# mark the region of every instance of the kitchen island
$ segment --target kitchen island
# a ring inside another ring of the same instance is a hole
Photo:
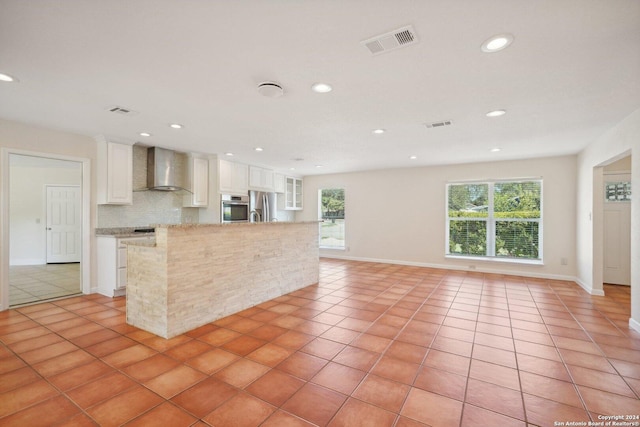
[[[166,338],[170,338],[221,318],[293,291],[319,282],[318,222],[273,222],[269,223],[155,225],[155,244],[128,244],[128,275],[126,308],[127,323]]]

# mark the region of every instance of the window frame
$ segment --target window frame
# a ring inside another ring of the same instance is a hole
[[[333,186],[331,187],[324,187],[318,189],[318,215],[319,225],[318,223],[319,231],[319,239],[318,241],[319,249],[326,250],[347,251],[346,230],[346,190],[344,186]],[[322,239],[322,226],[324,222],[322,210],[322,193],[326,190],[342,190],[344,196],[343,221],[343,247],[333,246],[323,246],[321,241]]]
[[[533,177],[529,178],[499,179],[456,181],[446,182],[445,201],[445,258],[489,261],[509,263],[534,264],[544,265],[543,242],[543,204],[544,206],[543,197],[544,193],[542,177]],[[495,218],[494,203],[495,185],[502,183],[521,183],[523,182],[535,182],[539,183],[540,189],[540,213],[539,218]],[[496,255],[496,222],[532,222],[538,224],[538,258],[522,258]],[[449,190],[451,186],[458,185],[482,185],[484,184],[488,185],[487,194],[488,209],[486,217],[451,217],[449,214]],[[486,221],[486,255],[455,254],[450,252],[450,224],[451,220],[464,221]]]

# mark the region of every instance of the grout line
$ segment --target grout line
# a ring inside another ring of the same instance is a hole
[[[396,337],[398,337],[406,328],[410,321],[414,318],[418,311],[426,302],[426,301],[433,293],[437,287],[436,287],[425,299],[418,309],[415,310],[413,315],[407,320],[404,325],[394,336],[387,345],[383,351],[382,351],[377,359],[369,369],[369,370],[365,372],[365,375],[358,383],[351,393],[343,403],[338,409],[333,416],[329,421],[329,423],[335,418],[342,408],[350,398],[361,400],[351,396],[361,385],[367,377],[371,374],[376,375],[371,372],[378,364],[382,358],[384,354],[394,342]],[[369,328],[386,314],[390,310],[398,303],[401,298],[398,298],[398,301],[391,305],[385,310],[378,315],[371,323],[368,328],[361,332],[349,342],[346,346],[355,341],[360,337],[364,335]],[[400,418],[400,414],[401,410],[405,403],[408,397],[409,393],[408,392],[400,406],[400,409],[396,415],[396,418],[394,422],[395,426]],[[415,285],[409,289],[401,295],[405,296],[412,290],[419,286],[419,284],[424,281],[424,277]],[[371,300],[368,304],[372,302],[381,295],[388,291],[391,288],[387,288]],[[420,367],[415,375],[411,385],[408,386],[412,387],[419,373]],[[381,377],[387,380],[395,382],[399,382],[385,377]],[[429,347],[427,347],[427,351],[422,359],[424,360],[429,350]],[[335,355],[329,362],[333,361],[333,359],[339,355],[342,351]],[[372,404],[367,402],[363,403]],[[338,363],[337,361],[333,363]],[[399,384],[404,384],[403,382]],[[339,290],[333,291],[335,292]],[[381,408],[385,410],[387,409]],[[435,339],[435,333],[434,336]],[[338,303],[333,306],[338,304]]]
[[[572,374],[558,346],[554,335],[549,331],[547,323],[545,320],[545,316],[541,313],[537,302],[534,297],[534,303],[540,315],[543,324],[548,334],[554,345],[554,347],[568,375],[571,380],[571,384],[576,392],[582,404],[584,410],[591,421],[594,421],[583,397],[579,390]],[[573,314],[560,295],[550,284],[548,287],[556,298],[562,305],[566,311],[577,323],[587,335],[593,343],[597,345],[578,319]]]
[[[347,395],[345,400],[335,412],[332,417],[332,419],[335,418],[342,408],[350,398],[357,399],[357,398],[351,396],[353,392],[359,388],[362,384],[364,380],[369,374],[373,374],[371,371],[379,364],[385,353],[396,340],[396,339],[402,332],[406,330],[409,324],[413,321],[420,311],[427,303],[433,296],[437,296],[439,291],[442,290],[447,291],[447,289],[452,283],[446,281],[447,274],[442,275],[438,274],[439,280],[437,284],[432,284],[430,283],[427,285],[427,280],[434,277],[429,274],[427,275],[421,275],[421,278],[417,281],[411,281],[415,283],[410,284],[406,282],[398,275],[395,274],[402,270],[402,268],[392,271],[388,273],[382,273],[378,271],[369,275],[368,273],[363,280],[361,279],[354,284],[352,283],[342,283],[336,288],[329,286],[330,284],[338,281],[343,280],[350,275],[360,277],[369,270],[365,268],[350,269],[346,267],[342,269],[341,268],[340,273],[336,272],[329,275],[330,276],[335,276],[332,281],[324,282],[322,280],[322,273],[320,282],[316,285],[311,285],[318,289],[322,289],[323,285],[325,285],[324,289],[331,292],[323,293],[314,293],[314,298],[310,298],[298,296],[295,297],[307,299],[310,301],[306,304],[307,306],[315,302],[316,302],[325,297],[339,292],[346,293],[350,293],[350,296],[345,297],[339,296],[343,299],[337,303],[332,303],[331,307],[329,307],[321,311],[314,316],[315,317],[321,314],[325,313],[330,309],[339,305],[347,299],[351,298],[354,295],[359,295],[361,290],[367,289],[366,283],[370,281],[375,282],[381,282],[387,279],[393,279],[388,283],[384,284],[385,288],[381,290],[375,295],[366,295],[371,298],[367,301],[367,305],[368,304],[374,303],[375,300],[379,298],[384,298],[384,294],[390,290],[396,287],[406,287],[402,293],[393,293],[394,298],[393,300],[394,302],[387,307],[384,311],[379,312],[378,316],[373,320],[369,321],[368,319],[369,324],[365,330],[359,331],[353,331],[358,333],[355,337],[346,344],[342,342],[335,341],[342,345],[349,346],[356,340],[360,337],[367,333],[373,324],[379,320],[385,315],[389,314],[389,312],[395,308],[403,308],[397,305],[402,302],[403,299],[411,295],[412,292],[418,290],[425,284],[430,290],[426,297],[419,296],[422,298],[422,301],[417,308],[413,309],[413,313],[408,319],[403,316],[398,316],[407,320],[401,328],[396,327],[397,331],[395,335],[386,346],[384,350],[380,352],[377,358],[371,367],[365,372],[365,376],[360,380],[358,384],[351,393]],[[562,294],[559,290],[552,286],[554,282],[547,280],[543,282],[529,282],[525,279],[522,284],[522,285],[526,286],[526,294],[529,298],[525,300],[525,299],[518,298],[525,293],[517,293],[511,296],[519,297],[514,299],[514,301],[531,301],[536,310],[541,321],[534,323],[539,323],[544,326],[548,335],[551,339],[553,343],[553,346],[560,358],[565,369],[568,373],[572,383],[582,403],[583,407],[590,418],[592,418],[590,413],[587,409],[586,403],[583,398],[579,391],[572,375],[568,368],[568,366],[557,344],[555,335],[551,334],[547,323],[545,320],[545,315],[542,314],[540,304],[543,304],[539,299],[549,297],[550,300],[552,295],[555,302],[556,300],[560,303],[559,306],[563,307],[563,311],[557,311],[560,312],[565,312],[569,314],[572,318],[579,325],[581,329],[591,341],[585,341],[595,344],[607,361],[611,364],[608,357],[604,354],[600,345],[594,340],[592,335],[587,331],[582,323],[576,316],[572,309],[581,309],[578,305],[575,307],[572,305],[568,305],[566,299],[569,299],[570,303],[575,301],[570,300],[574,297],[572,296]],[[448,306],[447,310],[438,326],[434,333],[432,338],[429,344],[426,348],[425,353],[419,365],[419,369],[414,376],[413,380],[409,387],[414,387],[415,382],[423,365],[432,349],[431,346],[435,340],[438,336],[446,320],[448,315],[451,311],[454,304],[456,300],[456,298],[461,297],[463,293],[467,294],[467,293],[479,296],[478,297],[478,303],[476,307],[474,333],[474,338],[471,344],[472,344],[471,353],[468,370],[467,371],[467,379],[465,387],[464,397],[462,403],[463,406],[460,415],[461,425],[464,414],[464,407],[466,400],[468,389],[468,385],[470,377],[471,363],[473,359],[473,355],[475,348],[476,342],[475,342],[478,331],[479,318],[482,307],[482,301],[490,297],[491,299],[497,297],[496,295],[490,295],[492,296],[485,295],[485,289],[488,289],[488,285],[486,281],[487,280],[486,275],[483,275],[483,280],[481,284],[477,285],[473,284],[473,288],[480,288],[480,293],[476,294],[469,292],[464,292],[464,277],[462,277],[460,282],[454,285],[456,288],[455,293],[451,300],[448,302]],[[108,303],[96,301],[102,298],[98,297],[92,299],[91,296],[83,296],[82,299],[87,302],[93,302],[94,304],[98,304],[106,308],[103,310],[94,311],[87,313],[83,314],[79,314],[74,310],[67,309],[67,305],[61,305],[49,302],[46,301],[47,307],[40,310],[34,310],[24,313],[20,310],[16,310],[16,312],[23,316],[26,320],[34,322],[38,325],[48,330],[54,334],[61,337],[64,341],[72,344],[74,343],[62,336],[59,332],[65,331],[67,329],[64,329],[57,331],[50,329],[51,325],[58,323],[58,322],[52,322],[45,324],[40,323],[40,319],[48,316],[44,316],[33,318],[31,315],[50,308],[49,305],[59,308],[67,312],[72,313],[76,316],[98,325],[103,328],[107,330],[111,330],[118,334],[119,336],[128,338],[127,334],[118,330],[117,330],[98,322],[105,319],[98,319],[98,321],[88,317],[87,316],[103,311],[112,310],[116,310],[123,314],[124,312],[121,307],[114,306],[112,305],[106,305],[110,303],[109,301]],[[529,304],[511,304],[509,297],[509,290],[513,290],[516,289],[516,286],[520,287],[520,283],[511,284],[503,280],[502,284],[500,285],[500,289],[504,291],[506,303],[506,309],[508,313],[508,317],[510,326],[509,326],[511,334],[511,340],[513,344],[514,354],[516,357],[516,369],[518,373],[518,378],[520,386],[520,393],[523,400],[523,406],[525,421],[526,423],[527,417],[527,413],[526,408],[524,405],[524,392],[522,388],[522,383],[520,375],[520,370],[517,356],[517,352],[515,346],[515,339],[513,333],[514,328],[511,313],[516,313],[515,312],[527,314],[531,314],[526,311],[512,310],[512,305],[516,306],[529,307]],[[591,300],[587,302],[585,297],[578,300],[574,304],[589,304],[592,308],[602,315],[608,321],[613,324],[613,326],[619,329],[615,323],[611,321],[607,315],[607,312],[600,309],[600,307]],[[137,344],[141,344],[154,350],[155,354],[165,354],[166,356],[166,351],[170,350],[180,344],[168,348],[163,350],[158,350],[155,348],[147,345],[142,341],[135,339],[129,338],[136,342]],[[401,415],[402,408],[405,404],[408,397],[409,393],[407,393],[400,407],[396,413],[395,412],[396,417],[394,423],[395,425],[399,422]],[[54,387],[62,394],[66,396],[66,392],[63,392],[51,383],[38,372],[34,370],[37,375],[42,379],[46,381]],[[136,417],[131,420],[128,420],[127,423],[151,411],[158,406],[154,406],[141,413],[136,415]],[[2,342],[2,346],[6,348],[10,352],[14,355],[21,360],[24,360],[16,353],[6,344]],[[213,375],[206,374],[206,377],[200,381],[191,385],[191,386],[183,391],[195,386]],[[27,407],[21,408],[16,412],[20,411],[41,403],[50,399],[46,399],[35,403]],[[116,371],[124,375],[128,375],[121,369],[111,365],[108,365]],[[247,393],[246,389],[251,383],[245,386],[244,388],[240,389],[234,386],[233,387],[240,392]],[[542,293],[534,292],[534,290],[539,288],[540,289],[545,289],[549,291],[544,293],[544,296]],[[271,320],[283,317],[292,315],[289,313],[279,313],[279,316]],[[98,360],[102,361],[103,357],[97,357],[92,354],[87,352],[89,354],[93,357],[93,360]],[[286,403],[286,401],[279,407],[277,407],[274,413],[279,410],[288,413],[290,413],[280,408]],[[313,318],[301,318],[302,322],[311,322]],[[324,332],[324,331],[317,335],[311,334],[314,340],[320,337]],[[139,385],[146,388],[147,387],[136,379],[133,379],[134,382]],[[308,380],[300,379],[306,384],[310,383],[315,375]],[[161,405],[172,398],[166,399],[164,397],[159,396],[164,400],[160,402]],[[332,359],[323,359],[327,361],[327,364],[333,361],[333,359],[338,355],[334,355]],[[198,337],[188,337],[191,339],[187,341],[198,340]],[[293,353],[300,351],[304,346],[295,349]],[[69,370],[77,368],[78,366],[75,366],[71,368],[60,373],[68,372]],[[378,405],[367,402],[365,403],[384,409]],[[349,316],[339,315],[345,319],[349,318],[356,319]],[[174,358],[176,360],[186,366],[186,361],[182,361]],[[187,413],[191,414],[190,412],[180,406],[179,408]],[[624,378],[618,371],[615,367],[613,367],[620,377]],[[350,307],[359,310],[366,310],[366,308],[362,308]],[[333,325],[325,324],[331,328],[336,327],[338,325]],[[83,413],[88,416],[85,410],[80,409],[81,413]],[[264,325],[270,324],[270,322],[260,322]],[[329,389],[333,392],[342,394],[344,393]],[[284,328],[291,331],[295,331],[295,329],[291,328]],[[628,336],[623,337],[628,340],[633,339]],[[384,378],[390,381],[399,382],[385,377]],[[268,365],[269,371],[275,368]],[[78,348],[86,352],[86,349],[76,346]],[[85,384],[84,383],[71,389],[72,390]],[[240,356],[240,358],[246,359],[247,354],[244,356]],[[463,329],[456,326],[451,326],[452,328]],[[507,415],[500,413],[498,413],[507,417],[514,418]],[[215,346],[211,345],[212,348],[218,348],[221,346]],[[636,393],[632,386],[629,388],[635,393]],[[221,324],[220,328],[225,328],[227,327]],[[224,403],[223,401],[217,408],[221,407]],[[526,322],[534,322],[527,320],[520,320]],[[306,306],[298,306],[298,309],[305,307]],[[241,333],[243,335],[248,335],[249,332],[245,333]],[[109,396],[108,399],[112,399],[115,395],[113,396]],[[407,278],[411,277],[411,275],[407,273]],[[296,414],[290,414],[298,418],[299,418]],[[344,264],[348,266],[353,264],[346,263]],[[445,299],[441,300],[436,301],[448,301]],[[324,387],[321,385],[317,384],[318,387]],[[262,309],[260,310],[268,311],[268,309]],[[154,391],[147,388],[149,390],[156,394]],[[251,395],[257,399],[259,397]],[[62,320],[59,322],[64,322],[66,320]],[[27,364],[27,366],[32,366],[31,364]],[[82,310],[82,308],[78,308],[78,310]],[[388,337],[380,337],[386,339]],[[93,379],[90,381],[94,381],[97,379]],[[474,276],[466,276],[469,277],[476,277]],[[581,297],[581,294],[576,296]],[[436,307],[443,307],[441,306],[433,306]],[[504,317],[499,315],[498,315],[498,317]],[[465,320],[469,319],[459,318]],[[75,404],[74,400],[71,402]],[[484,408],[489,411],[492,410]],[[268,416],[265,421],[269,419]],[[361,266],[357,263],[358,267]],[[298,292],[297,290],[292,293]],[[87,334],[93,333],[92,331]],[[219,370],[225,369],[224,367]],[[261,376],[256,379],[257,381]],[[457,279],[460,276],[456,276]],[[284,300],[283,303],[287,303]],[[431,321],[426,323],[432,323]],[[515,328],[519,330],[521,328]],[[56,356],[53,357],[62,356],[60,355]],[[412,361],[407,363],[413,363]],[[79,366],[87,365],[83,364]],[[272,406],[276,406],[269,403]],[[499,412],[493,411],[491,411],[497,413]],[[332,341],[331,339],[325,338]],[[457,319],[459,317],[454,317]],[[363,349],[369,351],[371,350]],[[126,366],[131,366],[131,364]],[[355,288],[355,291],[352,289]],[[77,414],[72,415],[76,416]],[[7,324],[6,326],[11,324]],[[268,341],[270,342],[274,340]],[[123,393],[127,391],[125,390]]]
[[[571,309],[553,287],[550,287],[567,311],[580,327],[583,332],[588,336],[591,341],[586,341],[592,343],[597,347],[601,354],[618,375],[634,394],[638,399],[639,395],[630,385],[625,378],[611,362],[599,343],[595,341],[591,334],[583,325],[581,321],[577,318],[575,316]],[[564,357],[560,351],[554,335],[549,332],[550,336],[566,370],[577,393],[583,405],[591,420],[594,421],[582,395],[571,371],[568,367],[569,364],[565,361]],[[608,316],[599,309],[597,305],[593,305],[590,300],[589,304],[608,321],[619,330],[615,324],[609,320]],[[619,394],[604,390],[600,390],[608,393]],[[541,315],[541,316],[546,328],[546,323]],[[628,338],[627,336],[623,334],[624,338]],[[590,368],[584,367],[587,369],[592,369]],[[586,387],[591,388],[593,387],[583,386]]]

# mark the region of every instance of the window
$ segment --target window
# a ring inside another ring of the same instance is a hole
[[[540,243],[542,226],[541,216],[542,180],[528,180],[524,181],[502,181],[447,184],[447,254],[464,256],[542,260]]]
[[[631,182],[610,182],[606,181],[605,184],[605,202],[631,202]]]
[[[320,238],[319,244],[321,248],[340,249],[345,249],[345,194],[344,189],[320,189],[319,196]]]

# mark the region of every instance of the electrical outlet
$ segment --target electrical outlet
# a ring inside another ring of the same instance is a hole
[[[474,265],[469,265],[469,269],[471,270],[475,270],[476,268],[476,266]]]
[[[568,259],[564,257],[560,260],[561,265],[568,265]]]

